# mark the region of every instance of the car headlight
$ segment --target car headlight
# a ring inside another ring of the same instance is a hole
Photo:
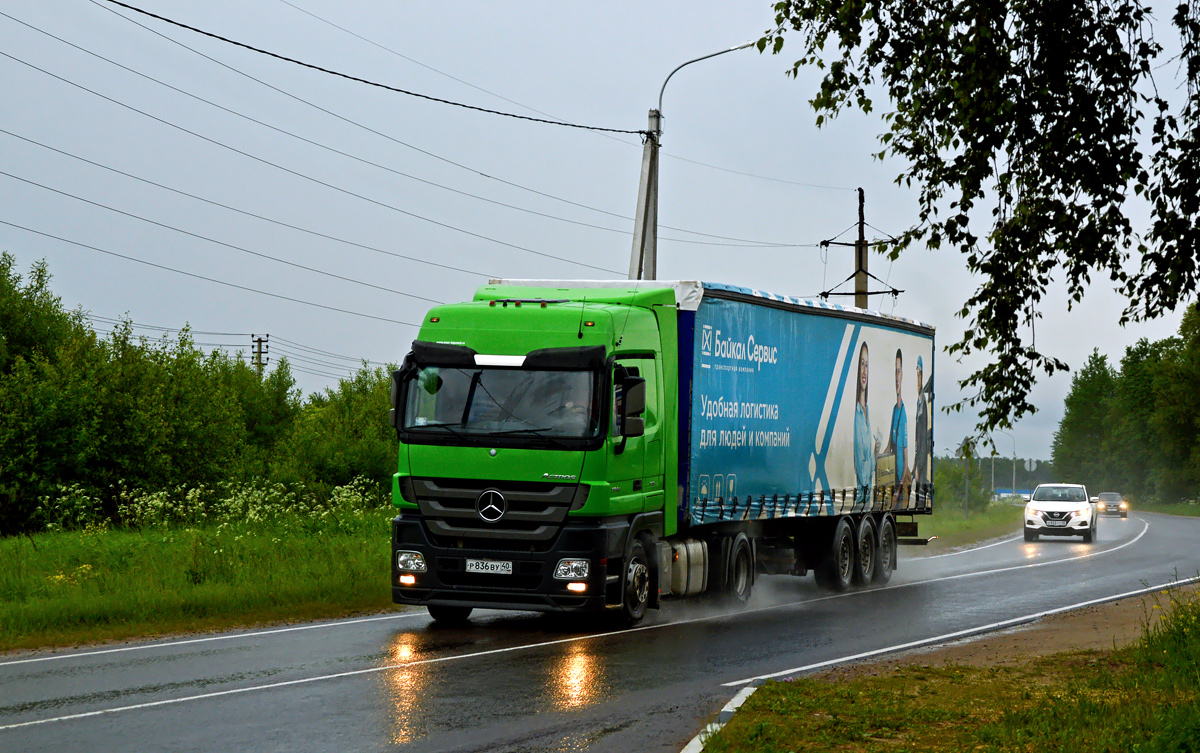
[[[1090,511],[1090,507],[1085,506],[1081,507],[1074,511],[1074,514],[1078,516],[1083,516],[1087,515]]]
[[[1119,504],[1119,509],[1127,509],[1127,503],[1123,501]]]
[[[1026,515],[1035,516],[1040,515],[1041,511],[1039,508],[1033,505],[1028,505],[1025,511]]]
[[[1097,505],[1099,511],[1105,511],[1106,509],[1106,503],[1100,501]]]
[[[408,572],[426,572],[427,568],[422,554],[418,552],[408,551],[401,551],[397,553],[396,561],[398,570]]]
[[[557,565],[553,577],[560,580],[570,580],[574,581],[585,580],[588,578],[590,570],[590,561],[586,559],[562,559]]]

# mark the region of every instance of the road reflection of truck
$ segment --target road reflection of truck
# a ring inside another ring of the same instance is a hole
[[[722,285],[693,282],[494,281],[478,289],[473,302],[435,307],[426,317],[410,353],[393,377],[392,418],[400,440],[399,471],[394,477],[393,502],[401,511],[393,522],[392,585],[396,603],[426,605],[437,620],[464,620],[474,607],[551,611],[618,611],[633,624],[663,599],[710,595],[736,603],[748,600],[757,573],[815,574],[818,583],[834,590],[887,581],[896,565],[896,545],[917,534],[913,516],[932,512],[932,328],[910,320]]]

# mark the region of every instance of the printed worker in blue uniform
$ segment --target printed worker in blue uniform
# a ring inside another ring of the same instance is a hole
[[[867,401],[868,387],[868,347],[864,341],[859,352],[854,429],[854,460],[858,500],[869,500],[875,467],[875,458],[878,453],[878,440],[872,441]]]
[[[896,402],[892,412],[889,441],[885,453],[895,453],[896,484],[892,499],[894,509],[907,507],[907,492],[911,482],[911,472],[908,462],[908,425],[907,414],[901,393],[903,380],[903,354],[899,348],[896,352],[895,367]]]
[[[929,477],[929,468],[931,457],[931,433],[929,429],[929,408],[932,389],[932,379],[927,385],[923,378],[923,364],[922,357],[918,356],[916,364],[916,374],[918,393],[917,407],[915,411],[914,440],[914,464],[913,479],[917,495],[917,508],[923,508],[927,501]]]

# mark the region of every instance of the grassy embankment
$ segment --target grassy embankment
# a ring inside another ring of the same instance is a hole
[[[990,504],[985,511],[972,511],[965,516],[960,503],[957,507],[952,503],[941,503],[935,507],[935,513],[931,516],[913,516],[919,527],[921,537],[938,536],[937,540],[930,545],[931,549],[940,551],[1006,535],[1016,535],[1022,531],[1022,508],[1001,502]]]
[[[1174,597],[1164,618],[1146,630],[1140,642],[1117,651],[1064,653],[1015,666],[998,668],[905,666],[871,677],[839,681],[817,678],[763,684],[721,731],[706,743],[705,753],[808,751],[1119,751],[1190,752],[1200,750],[1200,600]]]
[[[324,505],[283,493],[240,495],[172,513],[161,497],[130,513],[141,524],[117,530],[94,526],[81,531],[56,531],[0,540],[0,623],[0,650],[62,645],[292,620],[327,618],[390,608],[389,521],[395,510],[366,495],[335,491],[335,498]]]
[[[1135,513],[1139,511],[1185,516],[1200,517],[1200,503],[1194,501],[1171,504],[1137,502],[1131,509]]]

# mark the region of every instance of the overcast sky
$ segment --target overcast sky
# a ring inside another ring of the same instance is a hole
[[[434,103],[297,67],[92,0],[0,1],[0,223],[0,249],[13,253],[23,274],[35,260],[46,259],[65,305],[87,310],[101,331],[120,316],[150,327],[197,329],[196,341],[249,350],[251,333],[271,335],[270,358],[289,357],[305,393],[331,385],[363,358],[382,363],[401,360],[431,302],[466,301],[489,276],[582,279],[626,276],[642,149],[637,137],[539,124]],[[772,25],[771,3],[337,2],[330,0],[134,0],[134,5],[248,44],[391,86],[482,107],[606,128],[641,130],[667,73],[684,61],[756,38]],[[893,184],[903,164],[872,161],[880,119],[851,114],[818,129],[806,102],[815,90],[816,73],[784,76],[799,48],[794,42],[780,57],[743,50],[692,65],[675,75],[665,93],[658,278],[708,280],[812,297],[852,274],[852,249],[819,250],[814,244],[848,231],[857,219],[855,187],[865,188],[868,238],[898,233],[914,220],[916,192]],[[873,256],[870,271],[905,293],[873,299],[873,307],[935,325],[940,347],[958,340],[964,323],[953,316],[975,285],[956,253],[913,249],[895,263]],[[1057,286],[1037,329],[1038,347],[1078,367],[1094,347],[1116,359],[1138,338],[1173,335],[1180,317],[1119,328],[1122,300],[1101,283],[1070,313]],[[1071,376],[1044,379],[1033,394],[1041,412],[1014,430],[1017,455],[1047,459]],[[960,398],[957,382],[980,362],[957,363],[942,352],[936,361],[936,395],[943,406]],[[973,430],[974,414],[939,414],[935,431],[938,455]],[[1013,442],[997,434],[1000,453],[1011,454]]]

